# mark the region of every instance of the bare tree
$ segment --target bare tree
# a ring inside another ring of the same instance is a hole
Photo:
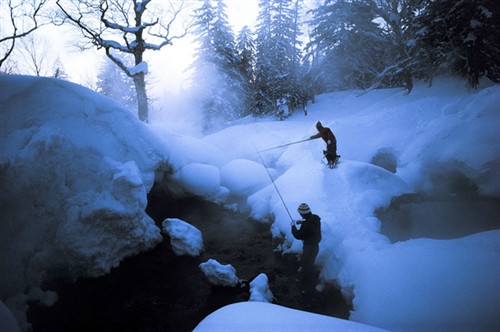
[[[36,36],[36,32],[21,39],[20,42],[21,46],[18,50],[22,57],[23,57],[28,68],[27,70],[37,76],[47,76],[49,69],[50,65],[49,52],[49,41],[45,38]]]
[[[86,40],[99,49],[104,49],[106,54],[125,74],[133,79],[137,96],[139,120],[148,122],[148,101],[146,89],[145,76],[148,71],[147,64],[144,60],[144,53],[149,50],[158,50],[167,45],[171,45],[173,40],[184,37],[188,31],[188,25],[184,26],[181,32],[174,34],[173,24],[186,6],[186,1],[178,0],[167,2],[162,0],[162,4],[168,4],[168,12],[164,14],[160,11],[146,9],[153,0],[57,0],[56,2],[68,22],[79,28]],[[134,67],[127,66],[123,57],[118,56],[119,53],[133,57]],[[152,12],[157,13],[157,17],[152,16]]]
[[[17,40],[28,35],[43,25],[50,23],[44,19],[42,11],[48,0],[32,0],[28,1],[18,0],[7,0],[6,2],[2,1],[0,4],[0,12],[2,13],[0,23],[0,68],[12,53],[15,47]],[[4,13],[8,13],[8,19],[3,17]]]

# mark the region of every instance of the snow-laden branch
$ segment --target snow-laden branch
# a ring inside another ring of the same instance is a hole
[[[119,51],[127,53],[131,53],[131,51],[130,47],[121,45],[121,44],[113,40],[105,40],[101,39],[100,42],[100,46],[107,49],[112,48]]]
[[[142,72],[142,73],[147,74],[148,72],[148,63],[144,61],[140,62],[140,63],[133,67],[128,68],[129,73],[132,75],[136,75]]]
[[[155,22],[143,23],[138,26],[134,26],[130,27],[131,26],[126,26],[111,22],[108,20],[102,17],[102,21],[106,27],[112,29],[121,31],[127,33],[131,33],[133,34],[152,26],[153,26],[159,23],[158,18]]]

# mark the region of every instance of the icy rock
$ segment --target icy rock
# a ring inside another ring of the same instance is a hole
[[[195,257],[200,255],[203,249],[203,243],[202,234],[200,230],[186,222],[175,218],[167,218],[162,222],[163,230],[170,235],[170,241],[172,248],[176,255],[187,255]]]
[[[267,302],[271,303],[273,299],[273,295],[269,288],[267,275],[261,272],[250,284],[250,297],[249,301],[263,302]]]
[[[213,259],[209,259],[208,261],[200,264],[199,266],[202,271],[212,285],[217,286],[227,286],[234,287],[239,284],[239,279],[236,275],[236,271],[234,267],[229,264],[223,265]]]

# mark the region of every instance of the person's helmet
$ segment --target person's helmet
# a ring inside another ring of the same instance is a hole
[[[323,127],[320,121],[319,120],[316,124],[316,128],[318,129],[323,128]]]
[[[309,207],[306,203],[301,203],[303,204],[300,204],[297,210],[300,213],[298,214],[304,215],[310,213],[311,213],[311,211]]]

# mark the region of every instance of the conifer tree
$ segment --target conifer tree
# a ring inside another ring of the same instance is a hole
[[[109,59],[105,59],[101,66],[97,79],[96,87],[98,92],[115,100],[121,103],[129,109],[133,110],[137,108],[137,100],[133,81]]]
[[[196,58],[193,65],[195,73],[193,79],[193,84],[197,92],[198,98],[205,115],[205,131],[218,129],[227,122],[238,118],[246,114],[244,80],[238,68],[238,60],[235,48],[235,39],[228,22],[223,0],[217,0],[215,8],[210,0],[205,0],[200,8],[196,10],[195,19],[195,32],[199,46],[196,53]]]
[[[259,5],[259,10],[256,44],[256,95],[258,114],[269,113],[275,111],[277,99],[285,98],[289,101],[298,100],[297,94],[301,91],[298,86],[301,72],[300,67],[301,54],[299,37],[300,33],[298,16],[299,6],[297,2],[282,0],[260,0]]]
[[[248,113],[254,112],[255,106],[255,43],[252,32],[248,26],[244,26],[239,32],[236,43],[237,67],[240,74],[243,80],[243,86],[245,93],[245,106],[244,106]]]
[[[485,76],[496,82],[500,81],[500,18],[500,6],[495,0],[426,0],[424,9],[418,20],[419,30],[418,40],[421,46],[420,61],[422,67],[426,69],[423,75],[430,80],[435,72],[442,74],[458,74],[466,78],[470,87],[474,88],[478,86],[480,77]]]
[[[52,72],[52,77],[65,80],[68,80],[68,76],[65,69],[60,57],[59,56],[54,63],[53,65]]]
[[[387,58],[387,48],[382,34],[382,30],[374,21],[375,15],[367,4],[360,1],[347,1],[343,0],[335,1],[329,0],[323,5],[312,11],[313,19],[309,22],[313,28],[311,34],[312,39],[307,46],[309,58],[316,57],[315,62],[311,69],[311,74],[315,80],[322,82],[323,89],[330,90],[357,89],[365,89],[373,85],[377,80],[379,74],[388,65]]]

